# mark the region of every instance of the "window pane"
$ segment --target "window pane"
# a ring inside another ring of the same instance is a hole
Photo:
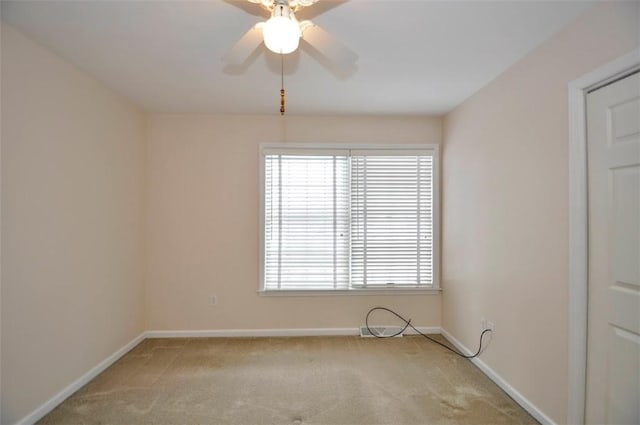
[[[351,157],[351,285],[380,287],[397,286],[433,285],[433,156],[380,156],[358,155]]]
[[[349,245],[349,225],[348,158],[344,156],[265,155],[265,289],[327,289],[348,287]]]

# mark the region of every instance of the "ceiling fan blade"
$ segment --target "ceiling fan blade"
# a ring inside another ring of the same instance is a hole
[[[238,42],[227,52],[223,58],[223,60],[229,64],[234,66],[242,64],[260,44],[263,40],[262,29],[263,23],[258,23],[244,34]]]
[[[289,0],[289,6],[294,9],[298,8],[302,8],[311,6],[318,2],[320,0]],[[251,1],[255,1],[253,0],[248,0]]]
[[[258,4],[259,6],[263,6],[263,5],[261,0],[222,0],[226,3],[243,10],[243,11],[254,16],[259,16],[261,17],[265,15],[264,7],[256,7],[252,4]]]
[[[345,70],[354,69],[358,55],[333,37],[325,30],[309,21],[303,21],[301,24],[303,40],[316,50],[336,67]]]
[[[309,4],[308,0],[304,2],[298,1],[300,10],[296,10],[296,15],[299,20],[304,20],[311,19],[324,13],[336,7],[348,2],[350,0],[323,0],[318,2],[318,0],[313,1]],[[312,6],[314,7],[307,7]]]

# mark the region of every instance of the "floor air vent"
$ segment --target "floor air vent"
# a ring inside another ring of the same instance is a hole
[[[404,336],[400,332],[402,329],[402,327],[396,326],[371,326],[368,328],[365,326],[360,326],[360,337],[387,337],[394,336],[399,337]]]

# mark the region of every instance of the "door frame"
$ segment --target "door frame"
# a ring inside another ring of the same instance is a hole
[[[629,53],[598,68],[569,83],[568,92],[569,121],[569,331],[568,370],[569,374],[568,420],[568,424],[582,424],[585,420],[586,394],[588,287],[588,197],[587,168],[586,97],[588,92],[624,77],[640,69],[640,49],[635,49]]]

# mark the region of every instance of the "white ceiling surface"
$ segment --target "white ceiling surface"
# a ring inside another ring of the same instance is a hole
[[[357,70],[348,76],[340,76],[303,49],[285,57],[285,87],[287,91],[287,112],[293,114],[442,114],[448,112],[591,6],[594,1],[455,1],[351,0],[337,3],[313,20],[358,54]],[[223,0],[199,1],[184,0],[164,1],[51,1],[1,1],[2,19],[91,74],[108,86],[125,95],[147,110],[159,112],[244,113],[279,114],[280,59],[261,45],[239,75],[230,75],[222,59],[225,51],[261,18]],[[306,11],[311,14],[313,9],[333,0],[323,0]],[[247,9],[260,10],[258,6],[247,3]]]

